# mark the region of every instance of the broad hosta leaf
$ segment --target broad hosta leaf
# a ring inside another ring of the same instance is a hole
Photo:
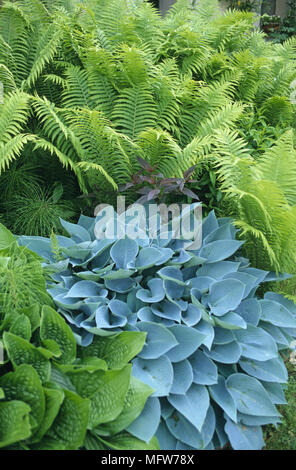
[[[220,362],[223,364],[234,364],[238,362],[242,354],[242,350],[238,343],[234,341],[224,345],[214,345],[211,349],[211,351],[205,351],[206,355],[213,360]]]
[[[294,317],[285,306],[276,302],[272,300],[265,300],[260,301],[261,306],[262,310],[262,314],[261,319],[272,324],[276,326],[292,328],[296,328],[296,320]]]
[[[200,431],[204,423],[209,406],[209,395],[206,387],[205,386],[193,384],[190,388],[185,395],[177,395],[171,394],[168,398],[169,403],[173,406],[195,427]],[[195,405],[198,403],[198,406]]]
[[[159,450],[159,445],[157,440],[154,436],[148,444],[132,436],[127,433],[123,433],[116,436],[109,440],[102,440],[108,448],[115,450]]]
[[[81,353],[83,357],[98,357],[106,361],[110,369],[120,369],[124,366],[141,351],[144,345],[146,337],[146,332],[141,332],[125,331],[114,337],[96,337],[92,344],[82,349]]]
[[[163,300],[165,296],[165,292],[163,288],[163,281],[160,279],[151,279],[147,284],[150,290],[146,289],[140,289],[136,294],[137,298],[146,303],[154,303],[159,302]]]
[[[124,406],[123,410],[119,416],[114,420],[110,422],[105,424],[101,427],[104,431],[109,433],[111,435],[116,434],[127,428],[132,423],[136,420],[141,413],[143,409],[148,397],[152,394],[154,390],[134,377],[131,377],[129,388],[125,398]]]
[[[177,325],[169,328],[170,332],[174,335],[176,339],[179,344],[173,348],[167,353],[167,357],[173,362],[178,362],[182,361],[190,356],[193,352],[197,350],[202,343],[205,337],[206,336],[202,334],[195,329],[182,325]]]
[[[197,384],[204,385],[211,385],[217,383],[218,379],[218,372],[217,367],[214,362],[205,355],[202,351],[198,350],[189,358],[190,362],[193,372],[193,382]]]
[[[30,424],[29,415],[31,409],[30,406],[22,401],[16,400],[9,401],[0,401],[0,448],[8,446],[19,441],[25,440],[30,437],[31,433],[31,428]]]
[[[58,362],[63,363],[69,363],[73,362],[76,356],[76,344],[75,339],[72,332],[70,328],[62,317],[50,307],[44,306],[42,310],[40,329],[40,336],[42,340],[52,339],[52,340],[56,341],[60,348],[62,355],[58,358]]]
[[[227,330],[236,330],[245,329],[247,328],[247,324],[242,317],[234,312],[229,312],[220,317],[215,317],[215,325],[216,325]]]
[[[152,266],[153,266],[163,258],[163,254],[162,251],[157,249],[153,247],[144,247],[139,253],[136,259],[135,265],[137,269],[142,270],[146,269]]]
[[[60,219],[61,224],[68,233],[76,243],[91,241],[91,238],[89,232],[83,227],[82,226],[70,223],[62,219]]]
[[[5,400],[19,400],[25,402],[31,408],[30,419],[33,418],[31,422],[33,432],[41,425],[45,414],[45,398],[44,393],[39,376],[33,367],[29,365],[24,364],[17,367],[14,372],[10,372],[0,377],[0,387],[2,387],[5,395]]]
[[[14,333],[13,334],[22,338],[29,341],[31,337],[32,332],[30,320],[29,319],[25,314],[22,314],[18,316],[18,317],[15,321],[10,329],[10,333]]]
[[[111,258],[116,264],[117,268],[127,269],[135,259],[138,253],[138,245],[136,241],[131,239],[125,238],[127,239],[121,239],[116,242],[112,247],[110,253]]]
[[[160,405],[158,398],[154,397],[149,397],[142,412],[138,418],[132,423],[130,425],[127,429],[132,435],[143,441],[147,443],[151,440],[155,433],[158,427],[159,423],[161,410]]]
[[[101,377],[99,384],[100,386],[98,392],[93,397],[91,401],[90,416],[88,427],[92,429],[102,423],[108,422],[116,419],[123,410],[126,394],[127,394],[130,382],[131,370],[131,365],[126,365],[123,369],[119,370],[106,371]]]
[[[169,359],[165,355],[157,359],[152,360],[148,360],[137,358],[133,361],[133,375],[143,382],[148,385],[155,390],[153,396],[167,396],[169,392],[173,382],[173,368],[171,363]]]
[[[45,434],[49,430],[58,414],[62,403],[64,399],[64,392],[61,390],[51,389],[47,388],[43,388],[45,396],[45,414],[42,422],[38,430],[34,435],[32,442],[36,442],[40,441]]]
[[[232,396],[226,387],[224,377],[219,376],[218,383],[209,387],[209,391],[212,398],[225,412],[234,422],[237,422],[237,408],[234,400]]]
[[[203,440],[202,435],[193,424],[180,413],[176,411],[171,417],[166,420],[166,424],[168,428],[174,437],[179,440],[188,445],[193,447],[195,449],[203,449]]]
[[[65,397],[61,406],[58,414],[47,434],[48,437],[62,444],[65,450],[74,450],[82,446],[86,433],[89,418],[90,408],[90,401],[87,399],[83,399],[76,394],[68,390],[64,390]],[[39,448],[43,447],[42,440]]]
[[[214,241],[203,246],[199,254],[202,257],[207,259],[207,263],[212,263],[224,260],[229,257],[234,253],[241,247],[243,243],[235,240],[217,240],[219,241]]]
[[[22,338],[10,333],[5,332],[3,338],[5,347],[7,351],[9,358],[14,366],[16,367],[22,364],[27,364],[32,365],[37,372],[42,382],[49,379],[51,367],[48,358],[39,350],[29,342]]]
[[[139,330],[147,333],[145,344],[142,350],[137,356],[144,359],[156,359],[165,354],[177,345],[179,344],[173,333],[168,329],[161,325],[155,323],[145,322],[138,322],[136,327],[140,329]]]
[[[193,381],[193,372],[191,364],[188,360],[184,360],[173,364],[174,381],[171,388],[170,393],[177,394],[181,394],[181,395],[185,394],[190,387]]]
[[[247,374],[257,378],[257,379],[270,382],[286,383],[288,379],[288,376],[286,368],[282,360],[278,358],[271,359],[266,361],[257,361],[255,360],[242,358],[239,363],[240,366]]]
[[[235,310],[239,305],[242,300],[244,295],[245,285],[241,281],[234,279],[229,279],[225,280],[219,281],[211,285],[209,294],[203,297],[208,304],[213,314],[219,316],[223,315],[232,310]]]
[[[260,361],[264,361],[278,357],[278,351],[277,346],[273,338],[265,331],[261,328],[255,327],[249,324],[247,330],[239,330],[234,333],[237,339],[238,343],[242,349],[242,356]]]
[[[237,424],[230,420],[227,420],[225,427],[225,430],[229,438],[231,445],[234,450],[261,450],[264,445],[262,430],[259,426],[253,426],[247,427],[241,424]]]
[[[226,380],[226,387],[234,399],[237,409],[241,412],[253,416],[280,416],[278,412],[272,403],[266,391],[260,382],[254,378],[241,373],[233,374]]]

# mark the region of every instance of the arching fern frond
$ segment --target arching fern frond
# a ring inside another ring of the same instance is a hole
[[[151,92],[146,86],[137,86],[122,90],[122,91],[116,100],[112,116],[115,125],[118,129],[129,137],[134,140],[140,133],[149,127],[153,127],[157,117],[156,105]]]

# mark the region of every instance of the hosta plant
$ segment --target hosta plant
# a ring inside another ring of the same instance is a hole
[[[70,237],[57,236],[55,240],[38,237],[20,237],[17,242],[35,251],[44,258],[44,267],[50,278],[47,288],[59,311],[69,323],[81,348],[82,360],[94,355],[104,358],[101,352],[119,332],[146,332],[145,346],[133,361],[132,375],[154,389],[139,417],[127,427],[128,432],[137,438],[149,442],[155,433],[162,449],[208,449],[221,448],[229,442],[234,449],[261,449],[263,445],[261,426],[270,423],[277,424],[281,419],[275,405],[285,403],[283,385],[287,380],[287,372],[279,351],[287,348],[296,334],[296,307],[292,302],[277,294],[269,292],[261,298],[255,294],[262,282],[276,280],[276,274],[251,267],[248,261],[239,254],[243,242],[236,240],[236,231],[229,218],[217,219],[212,211],[202,223],[202,247],[192,251],[184,248],[184,240],[160,237],[147,238],[96,239],[98,218],[81,217],[77,225],[62,222]],[[108,437],[110,430],[108,426],[103,429]]]
[[[157,439],[153,438],[147,444],[124,430],[139,416],[148,398],[155,390],[131,375],[132,367],[129,361],[143,349],[146,333],[129,330],[115,335],[107,343],[98,341],[96,350],[86,357],[77,344],[71,329],[62,317],[49,305],[40,305],[48,298],[39,257],[32,252],[29,260],[21,256],[19,262],[22,266],[22,271],[17,271],[16,261],[13,257],[17,252],[20,256],[24,251],[28,259],[29,249],[22,247],[18,247],[12,235],[4,227],[0,225],[0,243],[1,287],[0,345],[4,352],[4,361],[0,362],[0,448],[9,449],[52,450],[72,450],[82,448],[121,449],[158,449]],[[2,294],[3,288],[2,281],[7,283],[6,294]],[[36,302],[27,306],[29,300]],[[14,296],[20,299],[16,304]]]

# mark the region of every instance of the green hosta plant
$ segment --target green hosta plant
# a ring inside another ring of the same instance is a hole
[[[185,249],[184,240],[172,238],[170,232],[166,239],[157,235],[153,238],[141,234],[138,238],[96,239],[100,214],[95,218],[81,217],[77,225],[61,221],[69,237],[57,236],[53,252],[51,239],[21,236],[17,241],[44,257],[44,268],[51,278],[48,284],[48,290],[61,314],[67,319],[81,348],[81,356],[84,360],[97,354],[102,360],[114,337],[121,332],[146,332],[145,345],[133,360],[132,372],[134,376],[154,389],[141,414],[127,429],[136,438],[149,442],[155,433],[162,449],[208,449],[221,448],[229,441],[234,449],[261,449],[263,445],[261,425],[280,422],[280,416],[275,405],[285,403],[283,385],[287,380],[287,372],[279,351],[287,348],[296,334],[296,308],[292,301],[270,291],[261,298],[255,294],[261,283],[278,279],[275,274],[251,267],[247,259],[242,257],[240,251],[243,242],[236,240],[236,230],[229,218],[217,219],[212,211],[203,222],[201,248],[190,251]],[[110,426],[102,426],[107,437],[110,433]],[[126,214],[127,227],[130,220]]]
[[[47,300],[48,304],[52,303],[46,291],[46,286],[39,256],[24,247],[19,247],[11,233],[5,227],[0,225],[0,268],[1,276],[0,287],[1,297],[0,338],[4,348],[4,362],[0,364],[0,448],[17,449],[64,449],[93,448],[128,449],[136,447],[140,449],[158,449],[158,443],[154,437],[148,444],[124,431],[140,414],[148,398],[154,390],[133,376],[130,362],[143,348],[146,336],[144,332],[127,331],[114,336],[105,345],[104,338],[97,345],[97,349],[85,358],[76,343],[73,333],[62,317],[49,305],[40,306]]]
[[[131,375],[132,367],[129,361],[142,349],[145,339],[145,334],[140,332],[125,332],[109,340],[107,348],[104,342],[98,343],[96,352],[90,357],[80,357],[73,333],[63,318],[50,307],[44,306],[40,314],[38,305],[33,305],[22,313],[7,331],[3,332],[3,343],[6,360],[0,369],[0,447],[36,450],[73,450],[85,447],[87,449],[97,448],[126,449],[137,447],[141,449],[158,449],[156,438],[146,443],[124,431],[140,414],[148,397],[153,393],[153,389]]]

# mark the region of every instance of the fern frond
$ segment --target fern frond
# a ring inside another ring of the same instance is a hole
[[[150,127],[153,127],[155,122],[157,119],[157,114],[155,102],[151,91],[144,86],[139,86],[126,89],[122,91],[116,100],[112,116],[115,125],[118,129],[129,137],[134,140],[142,131]]]

